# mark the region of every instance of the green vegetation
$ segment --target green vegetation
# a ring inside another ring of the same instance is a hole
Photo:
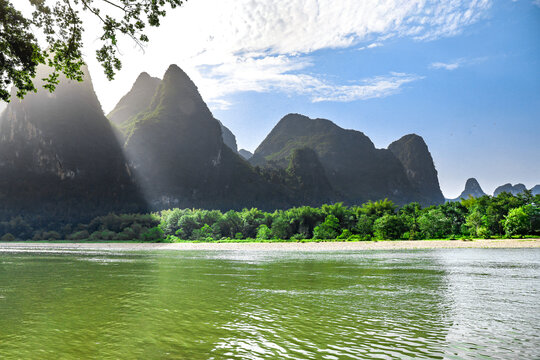
[[[47,64],[52,70],[43,80],[43,87],[53,92],[59,82],[59,75],[63,74],[67,79],[83,81],[83,34],[84,30],[83,13],[92,14],[100,20],[102,27],[102,33],[97,40],[102,47],[96,51],[96,58],[101,64],[108,79],[112,80],[122,66],[117,49],[120,36],[126,35],[141,47],[149,41],[147,26],[159,27],[161,18],[165,16],[167,7],[174,9],[182,5],[182,0],[137,1],[131,0],[58,0],[54,1],[34,0],[28,1],[33,8],[32,17],[27,17],[13,6],[11,0],[0,0],[0,84],[0,100],[10,102],[9,86],[14,85],[17,90],[17,96],[22,99],[27,92],[37,90],[35,84],[36,70],[39,64]],[[42,46],[38,41],[38,37],[42,37],[45,41]]]
[[[528,191],[517,196],[504,192],[495,197],[485,196],[423,208],[417,203],[411,203],[399,208],[387,199],[349,207],[339,203],[314,208],[305,206],[271,212],[265,212],[256,208],[223,212],[218,210],[184,209],[177,208],[150,214],[112,214],[97,217],[86,224],[47,227],[40,223],[33,225],[30,221],[19,216],[0,223],[0,237],[2,241],[26,240],[115,241],[176,242],[181,241],[227,242],[232,241],[311,241],[332,240],[349,241],[372,240],[387,240],[456,239],[536,236],[540,235],[540,195],[533,196]]]

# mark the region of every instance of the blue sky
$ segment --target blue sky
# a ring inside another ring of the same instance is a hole
[[[150,32],[150,43],[143,53],[126,38],[121,43],[124,67],[114,82],[108,82],[92,55],[98,46],[99,24],[92,17],[86,17],[85,51],[95,87],[105,112],[110,111],[142,70],[160,78],[170,63],[177,63],[193,79],[216,117],[235,133],[239,147],[253,151],[282,116],[291,112],[330,119],[345,128],[360,130],[370,137],[377,147],[382,147],[408,133],[417,133],[425,139],[434,159],[443,192],[447,197],[455,197],[461,192],[467,178],[476,177],[485,191],[491,194],[497,185],[521,182],[530,187],[540,182],[540,0],[454,0],[450,1],[402,0],[290,0],[286,2],[267,0],[190,0],[181,8],[171,12],[160,27]]]
[[[308,68],[310,73],[322,75],[336,83],[346,83],[392,72],[411,74],[419,78],[401,86],[397,93],[382,97],[344,102],[326,101],[313,103],[309,96],[281,92],[241,93],[227,97],[232,104],[227,110],[214,110],[215,115],[228,125],[237,136],[239,145],[250,150],[254,149],[284,113],[297,112],[313,117],[329,118],[344,128],[358,129],[368,135],[378,147],[384,147],[405,134],[414,132],[424,137],[434,158],[443,192],[448,198],[459,195],[468,177],[476,177],[485,191],[491,194],[495,187],[507,182],[522,182],[531,187],[540,182],[540,7],[528,1],[500,1],[491,5],[480,20],[464,28],[460,34],[424,41],[403,37],[381,41],[380,46],[358,50],[374,42],[359,43],[347,48],[319,50],[309,55],[313,65]]]

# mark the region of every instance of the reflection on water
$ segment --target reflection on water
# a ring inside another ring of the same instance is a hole
[[[281,252],[39,252],[0,252],[0,357],[19,359],[105,358],[140,359],[212,359],[235,358],[258,359],[401,359],[406,358],[461,359],[508,358],[535,359],[540,358],[540,303],[540,249],[459,249],[428,251],[299,253]]]

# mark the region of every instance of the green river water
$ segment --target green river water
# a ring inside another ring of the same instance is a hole
[[[300,252],[192,251],[120,252],[116,251],[22,250],[5,248],[0,251],[0,359],[460,359],[540,359],[540,249],[475,249],[304,253]]]

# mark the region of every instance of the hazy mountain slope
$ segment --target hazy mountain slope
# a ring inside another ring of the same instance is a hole
[[[249,151],[244,149],[240,149],[238,152],[244,159],[248,160],[254,155]]]
[[[85,68],[85,82],[80,83],[61,79],[54,94],[41,89],[36,94],[30,93],[22,100],[14,98],[0,117],[0,194],[2,210],[7,215],[22,212],[36,212],[43,216],[53,215],[74,217],[81,216],[87,217],[93,214],[111,211],[131,211],[142,208],[143,204],[132,182],[126,161],[109,122],[103,113],[95,93],[88,72]],[[48,72],[45,66],[39,66],[37,78],[44,78]]]
[[[370,139],[359,131],[342,129],[331,121],[323,119],[311,119],[305,116],[297,114],[289,114],[280,120],[256,150],[253,156],[249,161],[255,165],[265,166],[270,164],[285,167],[293,150],[305,147],[313,149],[317,155],[334,190],[343,196],[342,200],[348,203],[360,203],[365,201],[388,197],[399,203],[403,203],[413,200],[419,200],[419,196],[409,183],[403,166],[390,150],[382,149],[376,149]]]
[[[161,82],[161,79],[152,77],[146,72],[142,72],[138,77],[129,92],[123,96],[112,111],[107,116],[110,121],[117,126],[119,126],[131,120],[140,113],[145,111],[150,105],[158,87]],[[232,132],[219,121],[221,127],[223,139],[226,145],[230,147],[235,152],[237,152],[236,138]]]
[[[432,157],[423,138],[415,134],[410,134],[404,136],[398,140],[389,145],[388,149],[398,158],[406,170],[406,174],[413,187],[424,199],[423,203],[438,204],[444,203],[445,199],[440,189],[437,173]]]
[[[232,131],[225,126],[221,121],[217,120],[219,123],[221,128],[223,141],[234,153],[238,152],[236,138]]]
[[[277,187],[268,184],[244,159],[224,144],[220,124],[213,116],[201,97],[196,86],[178,66],[172,64],[165,74],[148,108],[120,126],[125,136],[125,148],[145,193],[156,207],[183,206],[195,206],[230,209],[245,206],[258,206],[268,208],[274,206],[285,206],[290,203]]]
[[[132,118],[139,113],[147,108],[150,104],[158,86],[162,81],[158,78],[152,77],[147,73],[143,72],[138,77],[129,92],[121,98],[121,99],[115,107],[107,116],[110,121],[117,125],[121,125]]]

